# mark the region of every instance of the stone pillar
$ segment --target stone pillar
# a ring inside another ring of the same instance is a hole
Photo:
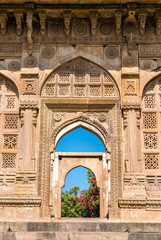
[[[124,129],[125,143],[124,141],[125,146],[124,150],[125,162],[125,172],[141,172],[141,167],[140,154],[141,150],[140,143],[140,120],[139,122],[140,116],[140,111],[139,109],[135,109],[132,108],[128,109],[124,109],[123,112],[124,125]]]
[[[24,101],[20,103],[20,116],[21,120],[20,139],[20,156],[19,160],[18,169],[21,171],[35,171],[36,169],[35,154],[36,156],[35,149],[35,136],[37,117],[38,110],[38,106],[37,102],[27,100],[29,101]]]

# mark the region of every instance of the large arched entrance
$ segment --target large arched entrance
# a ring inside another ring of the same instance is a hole
[[[70,169],[63,164],[70,158],[68,154],[56,154],[55,149],[60,139],[69,132],[79,127],[82,127],[92,132],[100,138],[104,145],[106,150],[105,155],[98,156],[98,154],[92,156],[94,167],[93,171],[97,177],[100,186],[102,197],[101,217],[105,217],[107,213],[108,204],[111,209],[111,216],[117,215],[118,207],[118,199],[121,193],[121,153],[120,149],[121,139],[121,116],[119,98],[119,92],[116,83],[110,74],[105,70],[97,65],[82,58],[78,58],[65,64],[57,69],[49,75],[43,85],[41,92],[40,130],[41,128],[40,159],[39,191],[42,198],[42,217],[51,217],[51,209],[49,206],[51,183],[50,178],[50,173],[51,169],[50,162],[54,160],[54,170],[58,180],[57,184],[53,188],[56,193],[53,206],[55,217],[60,217],[61,213],[60,200],[61,188],[64,183],[65,176],[69,170],[77,166],[82,165],[88,168],[91,160],[91,154],[85,155],[74,154],[72,163],[69,159]],[[108,172],[112,174],[110,184],[112,191],[110,192],[105,183],[109,179],[105,176]],[[96,169],[98,164],[98,172]]]

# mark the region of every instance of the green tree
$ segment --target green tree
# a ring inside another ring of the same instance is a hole
[[[89,188],[90,189],[79,192],[80,188],[76,186],[68,191],[62,193],[62,217],[90,217],[94,218],[95,217],[99,217],[99,207],[100,203],[99,198],[99,189],[96,184],[96,179],[92,171],[88,170],[87,174],[88,180],[90,184]]]

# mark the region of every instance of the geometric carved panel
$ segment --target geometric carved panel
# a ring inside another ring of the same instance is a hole
[[[159,155],[157,154],[145,154],[145,160],[144,158],[145,162],[145,169],[159,169]]]
[[[52,74],[48,76],[47,80],[43,87],[42,92],[42,96],[49,97],[88,97],[94,97],[92,98],[99,97],[116,97],[118,94],[117,89],[113,80],[109,73],[100,67],[95,64],[81,58],[77,58],[63,65],[56,70]],[[54,75],[54,81],[52,80]]]
[[[16,135],[4,135],[3,149],[9,150],[16,149],[17,149],[18,140],[18,136]]]
[[[15,168],[16,166],[16,154],[6,153],[8,154],[2,154],[2,168]]]
[[[23,82],[23,95],[36,95],[36,79],[24,79]]]
[[[14,96],[6,96],[6,109],[15,109],[15,107],[16,97]]]
[[[151,109],[155,108],[155,95],[145,95],[144,98],[144,102],[145,108],[153,108]]]
[[[144,148],[147,149],[157,149],[158,147],[158,138],[157,133],[144,133]]]
[[[4,128],[7,129],[13,129],[11,130],[15,129],[18,129],[18,123],[19,117],[20,116],[16,115],[11,114],[13,115],[6,114],[5,117],[4,124]]]
[[[125,90],[125,95],[136,95],[137,92],[135,91],[137,90],[136,87],[136,80],[125,80],[125,87],[124,92]]]
[[[146,129],[153,129],[157,128],[157,120],[156,113],[152,113],[148,112],[149,113],[143,113],[143,128]]]

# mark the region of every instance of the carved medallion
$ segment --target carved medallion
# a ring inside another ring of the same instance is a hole
[[[53,58],[55,54],[55,49],[51,47],[47,47],[42,50],[42,55],[44,58],[49,59]]]
[[[57,11],[49,11],[48,13],[50,17],[55,18],[59,18],[61,14],[61,12]]]
[[[76,35],[85,35],[87,31],[87,28],[85,24],[81,23],[77,24],[74,28],[74,31]]]
[[[99,121],[101,122],[105,122],[106,121],[106,117],[105,114],[100,114],[98,118]]]
[[[154,26],[149,23],[146,27],[146,32],[150,34],[153,33],[154,33]]]
[[[128,56],[124,57],[123,61],[123,65],[126,67],[132,67],[136,66],[137,62],[136,58],[133,56]]]
[[[54,120],[57,122],[61,121],[62,117],[61,114],[57,113],[55,113],[54,116]]]
[[[11,71],[19,71],[20,70],[20,66],[19,62],[15,61],[13,61],[8,64],[8,69]]]
[[[137,27],[136,23],[132,22],[128,22],[125,26],[125,28],[126,32],[131,33],[135,33],[137,31]]]
[[[146,71],[150,71],[151,69],[151,63],[148,61],[144,61],[143,66],[142,64],[142,69]]]
[[[115,47],[108,47],[105,49],[105,53],[106,57],[110,59],[114,59],[118,57],[119,53],[118,49]]]
[[[10,24],[8,27],[8,32],[11,33],[15,33],[16,31],[16,26],[14,24]]]
[[[25,58],[23,64],[24,62],[24,66],[27,68],[31,68],[36,67],[37,63],[37,59],[33,56],[29,56]]]
[[[112,30],[112,26],[109,24],[105,23],[103,24],[102,24],[100,28],[100,32],[105,35],[108,35]]]
[[[61,32],[61,26],[58,24],[51,24],[50,26],[50,30],[52,33],[53,34],[57,34]]]

